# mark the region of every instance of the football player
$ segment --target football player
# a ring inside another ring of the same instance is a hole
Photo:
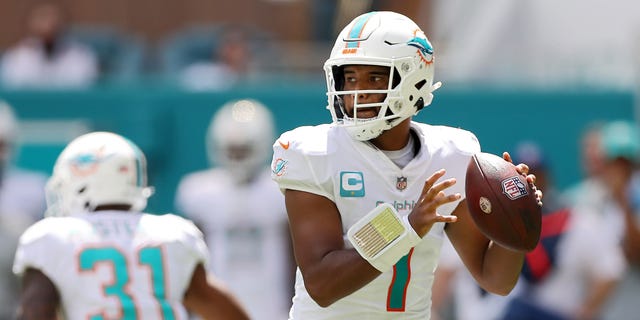
[[[426,319],[430,317],[431,286],[445,230],[470,272],[485,290],[502,295],[508,294],[516,284],[525,253],[508,250],[490,241],[480,232],[471,219],[465,202],[464,183],[467,165],[472,155],[480,150],[479,143],[472,132],[445,126],[433,126],[412,121],[412,117],[431,102],[439,83],[434,83],[434,51],[426,36],[414,22],[405,16],[394,12],[370,12],[357,17],[342,30],[324,67],[327,80],[328,107],[333,119],[333,124],[300,127],[281,135],[273,145],[272,176],[284,192],[298,269],[290,319]],[[528,168],[522,163],[517,170],[527,176]],[[529,174],[526,179],[534,187],[535,176]],[[542,191],[535,191],[540,201]],[[510,162],[509,153],[503,157]]]
[[[17,313],[19,319],[54,319],[59,311],[67,319],[188,319],[187,309],[208,319],[249,319],[238,302],[212,277],[208,279],[205,267],[208,259],[208,252],[200,231],[189,221],[173,214],[157,215],[142,213],[153,190],[147,186],[146,161],[140,149],[130,141],[116,134],[105,132],[93,132],[78,137],[65,148],[58,158],[46,187],[47,205],[46,218],[27,229],[21,237],[14,261],[13,271],[22,277],[23,288]]]
[[[246,307],[252,319],[261,320],[278,320],[285,319],[291,303],[294,266],[283,196],[275,183],[271,180],[268,166],[275,129],[273,117],[267,106],[255,100],[242,99],[226,102],[212,117],[206,136],[206,146],[211,167],[207,169],[190,173],[183,178],[177,190],[176,205],[179,211],[194,221],[203,231],[211,252],[211,271],[221,279]]]
[[[11,271],[14,256],[19,237],[30,225],[43,217],[43,213],[46,207],[44,189],[47,179],[46,174],[19,167],[16,163],[17,157],[16,153],[19,149],[19,120],[14,112],[13,107],[4,101],[0,101],[0,244],[0,294],[0,319],[8,319],[13,317],[15,308],[18,298],[19,283]]]

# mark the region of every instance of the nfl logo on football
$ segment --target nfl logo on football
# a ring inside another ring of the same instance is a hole
[[[407,177],[397,177],[396,188],[401,191],[403,191],[407,186]]]
[[[504,195],[505,193],[509,199],[514,200],[527,195],[526,185],[516,176],[505,179],[501,182]]]

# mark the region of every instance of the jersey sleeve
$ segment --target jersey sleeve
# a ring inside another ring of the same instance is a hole
[[[37,269],[48,275],[52,272],[57,272],[54,269],[57,263],[49,258],[56,255],[51,252],[55,252],[59,241],[55,234],[51,233],[50,230],[55,230],[56,226],[54,225],[57,219],[53,218],[48,218],[39,221],[27,229],[21,236],[17,247],[12,270],[14,274],[21,276],[27,268],[32,268]]]
[[[451,168],[456,168],[455,172],[450,172],[457,180],[456,185],[450,189],[453,192],[458,192],[463,196],[463,200],[466,196],[465,192],[466,186],[466,170],[473,154],[480,152],[481,147],[476,135],[469,131],[456,128],[445,127],[441,127],[441,129],[447,131],[442,136],[447,138],[444,142],[448,147],[444,150],[448,150],[452,153],[447,157],[447,161]]]
[[[174,215],[170,215],[172,219],[176,219],[172,223],[181,230],[180,239],[191,256],[193,257],[194,261],[202,263],[206,266],[209,262],[209,252],[202,233],[200,229],[190,220]]]
[[[327,155],[327,134],[323,127],[301,127],[296,129],[282,134],[276,141],[273,146],[274,153],[271,165],[271,174],[272,178],[278,185],[282,192],[287,189],[298,190],[320,195],[333,200],[333,196],[330,178],[326,174],[327,161],[323,161]]]

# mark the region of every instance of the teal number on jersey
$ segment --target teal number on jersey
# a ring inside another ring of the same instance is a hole
[[[387,311],[393,311],[400,312],[405,311],[406,305],[406,294],[411,275],[410,264],[410,258],[413,252],[412,248],[408,254],[402,257],[393,267],[393,277],[388,290],[387,305]]]
[[[126,257],[115,248],[89,248],[82,251],[79,256],[80,270],[84,271],[89,270],[93,270],[97,263],[109,262],[113,265],[114,281],[112,285],[104,286],[104,291],[105,295],[118,297],[122,309],[121,314],[123,319],[137,319],[137,315],[132,297],[123,291],[124,287],[129,281],[129,275],[127,271],[127,264]],[[95,315],[90,318],[92,320],[103,320],[103,315]]]
[[[126,320],[134,320],[138,318],[137,311],[133,297],[123,290],[131,280],[128,269],[128,262],[126,256],[114,247],[103,247],[101,248],[88,248],[81,251],[79,255],[79,263],[81,271],[93,271],[98,263],[110,263],[112,267],[114,275],[114,280],[112,284],[104,286],[104,292],[106,296],[114,296],[118,298],[121,306],[121,319]],[[173,312],[166,299],[165,271],[163,265],[162,250],[158,247],[145,247],[138,252],[139,258],[137,262],[141,265],[149,267],[151,275],[153,294],[161,308],[162,318],[171,320],[175,319]],[[90,316],[89,320],[104,320],[103,314]]]
[[[139,263],[150,266],[151,271],[153,292],[155,297],[160,305],[164,319],[173,320],[174,318],[172,309],[166,299],[165,273],[163,265],[162,250],[158,247],[147,247],[139,251]]]

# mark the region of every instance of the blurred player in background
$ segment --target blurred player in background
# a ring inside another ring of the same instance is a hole
[[[457,254],[447,239],[443,247],[441,257],[435,274],[433,304],[434,310],[446,317],[448,312],[453,314],[453,319],[470,319],[486,320],[509,319],[521,319],[526,316],[532,319],[541,319],[541,316],[524,313],[505,315],[505,310],[512,299],[522,295],[526,297],[528,288],[533,277],[542,277],[542,273],[547,273],[556,261],[556,247],[557,241],[566,225],[568,211],[562,201],[553,183],[551,168],[540,146],[531,141],[522,141],[515,146],[514,161],[528,164],[530,172],[536,176],[536,186],[545,191],[544,204],[542,208],[542,238],[538,247],[534,252],[526,254],[523,276],[514,290],[506,297],[498,296],[487,292],[479,288],[471,276],[465,269]],[[454,305],[453,309],[447,309],[452,301]]]
[[[604,160],[602,179],[605,191],[601,194],[588,195],[599,201],[600,206],[592,206],[584,210],[600,216],[600,237],[609,237],[618,243],[626,259],[628,269],[612,297],[602,316],[605,319],[626,319],[637,318],[640,310],[638,303],[638,295],[640,291],[640,202],[640,189],[637,183],[638,173],[638,166],[640,162],[640,130],[636,123],[628,121],[613,121],[604,124],[601,130],[601,138]]]
[[[19,135],[19,125],[18,120],[11,106],[5,102],[0,100],[0,319],[8,319],[13,314],[18,297],[18,282],[11,272],[11,268],[16,247],[20,235],[29,225],[42,218],[45,207],[45,201],[44,188],[47,178],[45,174],[18,168],[15,164]]]
[[[52,176],[47,183],[47,217],[30,227],[21,237],[14,264],[14,272],[22,277],[22,292],[17,314],[18,319],[55,319],[58,312],[68,319],[187,319],[185,308],[208,319],[249,319],[238,303],[212,278],[208,279],[205,268],[208,258],[208,252],[201,233],[191,222],[172,214],[154,215],[142,212],[152,191],[146,184],[146,160],[140,149],[128,140],[118,135],[106,132],[94,132],[76,138],[62,152],[56,162]]]
[[[522,142],[517,148],[515,158],[530,164],[530,171],[537,176],[536,184],[545,190],[545,204],[542,209],[542,230],[539,243],[533,251],[527,253],[518,290],[512,294],[505,310],[503,319],[539,320],[597,319],[625,269],[623,257],[617,247],[617,243],[599,235],[600,222],[587,215],[583,215],[579,206],[574,209],[560,197],[558,190],[554,187],[551,165],[540,147],[530,142]],[[585,155],[590,154],[590,160],[595,160],[596,145],[585,145]],[[598,135],[589,138],[590,142],[599,141]]]
[[[293,272],[294,268],[283,197],[276,185],[271,179],[267,164],[271,153],[271,144],[274,138],[274,121],[267,107],[255,100],[238,100],[229,102],[220,108],[213,116],[206,137],[207,151],[212,168],[186,175],[179,185],[176,197],[176,206],[180,212],[193,220],[203,231],[212,256],[211,270],[223,280],[248,309],[252,318],[257,320],[284,319],[291,303]]]
[[[228,27],[219,35],[218,44],[212,53],[211,60],[207,61],[198,61],[188,65],[181,71],[180,76],[181,85],[187,89],[195,91],[209,91],[228,90],[241,82],[246,81],[253,71],[253,62],[251,49],[249,40],[245,31],[238,27]]]
[[[581,135],[579,143],[580,157],[580,164],[583,176],[581,180],[577,183],[564,190],[562,195],[568,203],[574,203],[587,201],[591,200],[584,194],[593,193],[603,193],[603,188],[601,179],[605,158],[601,138],[601,128],[603,124],[600,122],[595,122],[588,125],[584,130]]]
[[[273,145],[272,176],[284,193],[298,269],[290,319],[429,319],[431,306],[431,287],[445,231],[467,267],[479,284],[488,291],[503,295],[508,294],[516,284],[524,257],[524,253],[508,250],[488,240],[473,223],[465,201],[464,184],[467,166],[472,155],[481,149],[474,134],[460,129],[413,122],[412,117],[431,102],[439,83],[433,83],[434,62],[433,49],[425,35],[415,23],[403,15],[392,12],[369,12],[357,17],[342,30],[324,67],[327,80],[328,108],[334,124],[300,127],[282,134]],[[536,176],[528,175],[527,179],[540,201],[542,195],[533,184]],[[528,168],[524,164],[516,166],[519,172],[527,176]],[[510,162],[508,153],[503,157]]]
[[[32,8],[27,17],[26,26],[29,34],[15,46],[11,48],[3,55],[1,63],[1,79],[4,86],[14,88],[74,88],[85,87],[93,84],[98,76],[99,71],[97,57],[91,49],[66,37],[67,17],[63,9],[58,3],[51,1],[42,1]]]

